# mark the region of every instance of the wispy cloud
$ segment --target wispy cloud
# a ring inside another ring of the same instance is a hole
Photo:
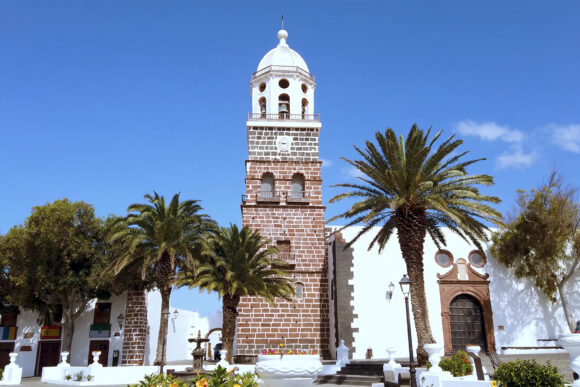
[[[548,126],[548,128],[552,133],[551,138],[552,142],[561,148],[565,150],[570,151],[576,153],[580,153],[580,125],[576,125],[572,124],[568,125],[557,125],[553,124]]]
[[[320,161],[322,161],[322,167],[329,167],[333,165],[333,162],[331,160],[320,158]]]
[[[523,152],[521,148],[517,147],[517,149],[513,149],[502,154],[497,158],[497,166],[500,168],[517,168],[522,169],[530,166],[537,160],[538,156],[537,152],[533,151],[528,153]]]
[[[341,172],[344,177],[349,178],[356,178],[364,176],[357,168],[350,166],[352,167],[345,167],[341,168]]]
[[[486,141],[493,141],[498,140],[510,143],[519,143],[523,141],[524,137],[523,133],[519,130],[515,129],[511,129],[507,126],[502,126],[492,121],[479,123],[469,120],[464,120],[457,123],[456,128],[462,135],[470,135],[477,136]]]

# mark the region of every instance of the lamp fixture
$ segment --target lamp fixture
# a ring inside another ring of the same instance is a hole
[[[411,281],[410,280],[405,273],[399,283],[403,294],[405,298],[408,298],[410,294]]]
[[[178,318],[179,314],[178,310],[176,309],[175,309],[172,316],[172,320],[176,320]]]
[[[394,292],[395,286],[392,281],[391,281],[389,285],[388,284],[388,289],[386,292],[386,300],[390,302],[393,296]]]
[[[121,330],[123,326],[123,324],[125,317],[121,312],[117,317],[117,321],[119,326],[119,330]]]

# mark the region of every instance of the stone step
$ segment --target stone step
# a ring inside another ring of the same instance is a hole
[[[314,384],[324,384],[345,385],[366,386],[370,386],[374,383],[383,383],[385,378],[376,376],[354,375],[323,375],[318,377]]]

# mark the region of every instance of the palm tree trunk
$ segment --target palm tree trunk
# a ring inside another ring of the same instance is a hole
[[[225,350],[227,350],[226,359],[229,363],[233,363],[233,346],[235,334],[237,314],[238,316],[237,308],[240,301],[240,296],[223,295],[223,313],[222,336],[223,345]]]
[[[156,365],[166,365],[167,336],[168,330],[169,308],[171,289],[171,285],[162,287],[160,290],[161,296],[161,312],[159,329],[155,362],[153,363]]]
[[[424,282],[423,250],[426,233],[426,220],[424,210],[420,210],[405,208],[399,208],[397,212],[396,224],[400,248],[406,264],[408,276],[411,281],[411,295],[412,309],[417,337],[418,342],[417,351],[417,358],[420,365],[426,364],[428,357],[427,353],[423,348],[423,344],[434,343],[429,321]]]

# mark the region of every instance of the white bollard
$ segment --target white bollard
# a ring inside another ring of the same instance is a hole
[[[65,351],[63,352],[61,352],[61,361],[57,366],[57,367],[64,368],[70,367],[70,364],[66,362],[69,355],[69,352]]]
[[[349,348],[344,344],[344,340],[341,340],[340,345],[337,349],[337,357],[336,366],[340,368],[341,368],[350,363],[349,354]]]
[[[217,365],[227,369],[230,366],[229,361],[228,363],[226,359],[227,352],[228,351],[223,349],[219,351],[220,355],[220,360]]]
[[[0,384],[5,385],[19,385],[21,382],[22,374],[22,370],[16,363],[16,358],[19,354],[13,352],[9,354],[10,359],[10,363],[5,367]]]

